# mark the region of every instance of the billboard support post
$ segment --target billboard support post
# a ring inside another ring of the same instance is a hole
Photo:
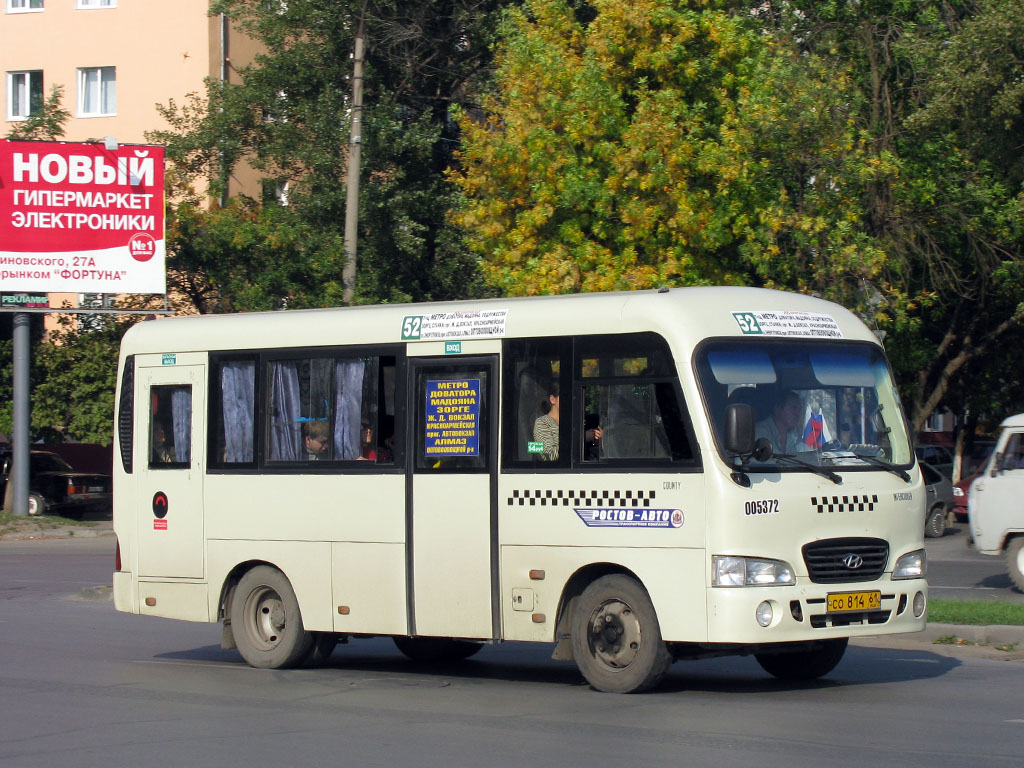
[[[28,514],[29,472],[29,375],[30,353],[30,315],[26,313],[15,313],[13,320],[13,418],[12,453],[8,481],[12,483],[13,514],[23,516]]]

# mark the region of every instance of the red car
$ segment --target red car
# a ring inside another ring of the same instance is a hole
[[[957,483],[953,487],[954,514],[957,522],[967,523],[968,519],[968,495],[969,489],[974,480],[982,473],[976,472]]]

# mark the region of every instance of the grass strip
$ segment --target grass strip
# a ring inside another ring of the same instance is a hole
[[[971,625],[1024,625],[1024,604],[1001,601],[966,601],[951,599],[933,599],[929,601],[928,622]]]

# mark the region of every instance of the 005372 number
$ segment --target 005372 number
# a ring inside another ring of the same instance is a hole
[[[752,515],[775,514],[779,512],[779,501],[776,499],[765,499],[763,500],[749,501],[745,502],[745,515]]]

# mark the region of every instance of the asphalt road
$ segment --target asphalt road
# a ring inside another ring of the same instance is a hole
[[[570,664],[550,661],[550,646],[511,643],[487,648],[464,664],[447,668],[422,667],[405,660],[387,639],[356,641],[338,648],[326,668],[279,671],[249,669],[235,652],[220,650],[217,626],[119,614],[96,586],[110,583],[112,538],[0,543],[0,766],[393,766],[574,766],[617,765],[770,768],[825,763],[834,768],[895,763],[904,766],[1021,766],[1024,762],[1024,663],[990,649],[879,641],[859,641],[825,681],[799,686],[783,684],[766,675],[752,658],[730,658],[677,663],[659,691],[633,697],[592,692]]]
[[[1015,587],[1007,574],[1005,561],[1000,557],[979,554],[976,550],[967,546],[968,533],[967,524],[957,524],[948,528],[944,537],[933,539],[924,539],[928,556],[928,571],[929,593],[931,597],[948,598],[964,600],[998,600],[1024,604],[1024,594]]]

